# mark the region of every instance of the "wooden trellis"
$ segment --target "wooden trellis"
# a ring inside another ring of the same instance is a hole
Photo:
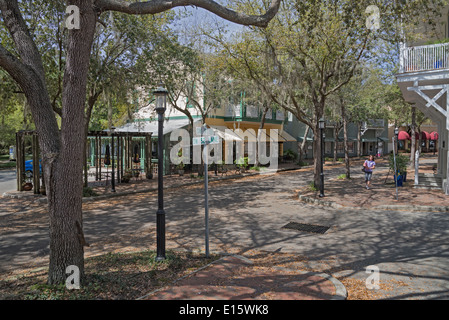
[[[142,145],[141,150],[144,156],[144,171],[147,178],[151,172],[151,133],[134,132],[89,131],[88,134],[88,139],[94,139],[95,179],[101,181],[101,152],[102,140],[108,139],[111,144],[111,158],[112,176],[111,183],[113,190],[116,182],[120,182],[126,170],[132,168],[132,158],[133,138],[139,138]],[[34,194],[39,194],[42,192],[41,185],[45,187],[43,176],[43,169],[40,173],[40,153],[37,133],[34,131],[18,131],[16,134],[16,147],[17,191],[24,191],[24,185],[23,183],[26,178],[25,171],[25,142],[27,137],[31,137],[32,154],[33,164],[33,175],[32,180]],[[85,186],[87,186],[88,178],[87,157],[88,149],[86,149],[84,169],[84,180]],[[87,148],[89,148],[89,143],[87,143]]]

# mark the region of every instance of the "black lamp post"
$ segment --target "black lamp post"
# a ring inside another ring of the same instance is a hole
[[[163,146],[164,142],[163,135],[163,129],[164,113],[166,109],[166,102],[168,91],[160,84],[158,88],[152,92],[155,96],[156,107],[155,109],[158,115],[158,207],[156,219],[157,235],[157,252],[156,261],[160,261],[165,260],[165,214],[163,200]]]
[[[324,118],[321,118],[319,121],[320,136],[321,142],[321,151],[320,178],[320,193],[319,197],[324,197],[324,149],[324,136],[325,122]]]

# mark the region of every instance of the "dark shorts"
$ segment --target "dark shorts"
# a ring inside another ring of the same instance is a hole
[[[372,176],[372,172],[365,172],[365,181],[370,181]]]

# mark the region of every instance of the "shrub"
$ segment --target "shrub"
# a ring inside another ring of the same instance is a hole
[[[248,157],[244,157],[242,158],[242,157],[240,158],[236,160],[235,159],[235,163],[238,167],[243,168],[247,168],[248,166],[249,161]]]
[[[290,149],[288,149],[284,151],[284,155],[287,160],[296,160],[298,156],[297,153],[296,153]]]
[[[407,172],[407,167],[409,162],[409,158],[406,156],[399,154],[397,155],[396,156],[396,167],[400,174],[405,173]],[[394,172],[394,156],[392,152],[389,157],[389,165],[390,169]]]
[[[91,197],[98,196],[98,194],[90,187],[83,187],[83,197]]]

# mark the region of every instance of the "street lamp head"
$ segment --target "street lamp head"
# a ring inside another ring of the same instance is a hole
[[[398,135],[399,131],[399,128],[397,127],[395,127],[394,131],[395,135]]]
[[[156,109],[157,113],[164,113],[166,109],[166,101],[168,93],[167,89],[164,88],[162,83],[161,83],[158,88],[156,88],[153,92],[154,96],[155,94]]]
[[[319,121],[319,128],[321,129],[325,129],[325,122],[324,118],[321,118]]]

